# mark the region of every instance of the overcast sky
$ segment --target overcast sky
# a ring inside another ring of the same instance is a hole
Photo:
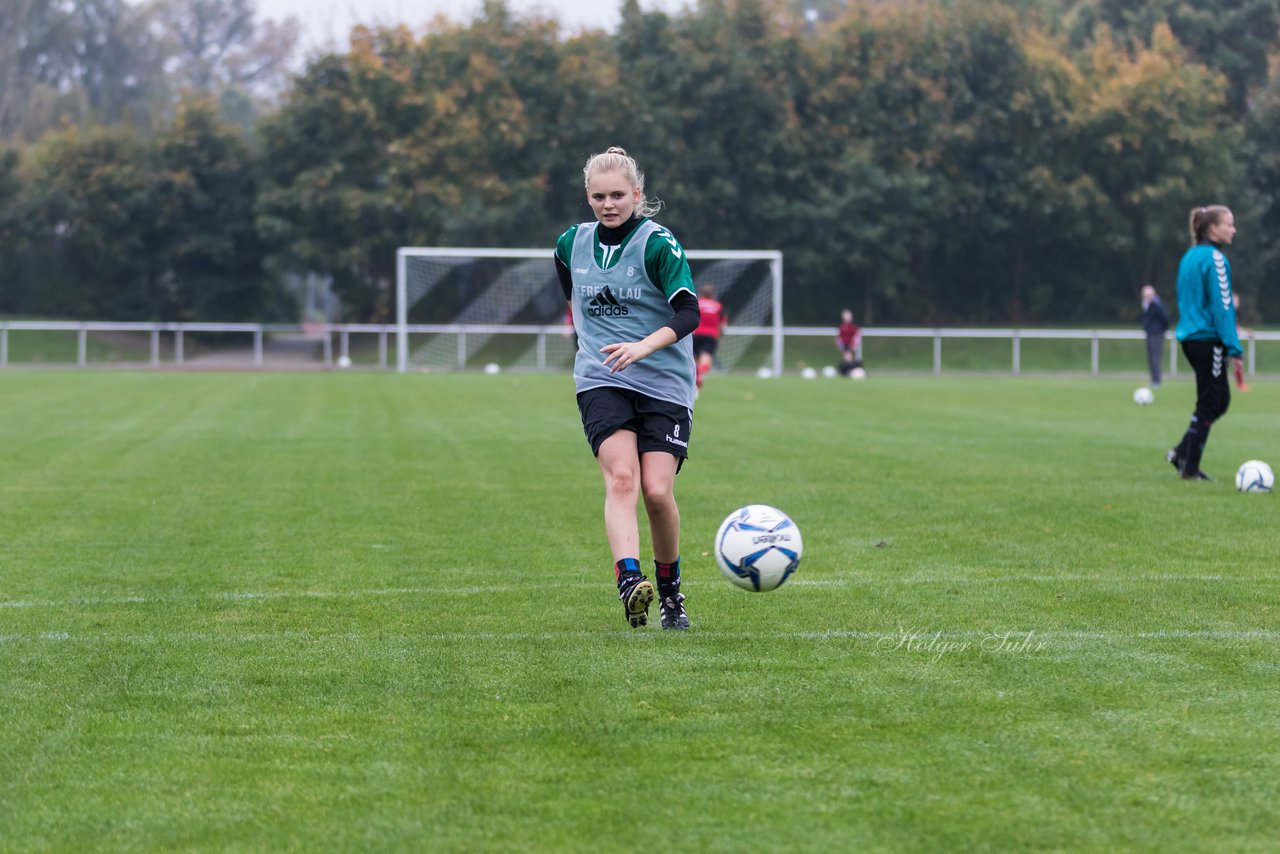
[[[405,23],[417,32],[437,14],[444,14],[456,21],[465,22],[475,19],[482,7],[482,0],[256,0],[257,19],[282,19],[293,15],[303,26],[303,46],[307,49],[330,46],[345,47],[349,28],[357,23],[390,24]],[[587,28],[615,28],[622,0],[507,0],[508,7],[521,16],[536,12],[548,17],[557,17],[569,31]],[[674,12],[687,4],[683,0],[639,0],[643,10],[664,9]]]

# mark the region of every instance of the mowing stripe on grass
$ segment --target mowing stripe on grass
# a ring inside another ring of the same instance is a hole
[[[73,634],[65,632],[43,632],[0,635],[0,643],[43,641],[77,643],[124,643],[139,644],[187,642],[243,644],[271,641],[326,640],[365,641],[376,635],[348,632],[331,634],[300,631],[278,632],[175,632],[136,634]],[[835,639],[889,641],[916,639],[966,640],[992,638],[997,630],[936,631],[932,630],[908,630],[901,626],[877,630],[841,630],[744,632],[712,629],[697,629],[697,635],[718,638],[749,640],[826,640]],[[1151,640],[1280,640],[1280,630],[1169,630],[1152,631],[1097,631],[1091,630],[1009,631],[1016,640],[1028,636],[1045,640],[1094,640],[1107,642]],[[595,638],[600,633],[578,629],[561,631],[519,632],[433,632],[395,635],[380,633],[375,636],[381,640],[394,639],[434,641],[481,640],[506,642],[561,641],[570,637]],[[670,633],[640,631],[624,635],[632,637],[684,637]]]
[[[183,602],[276,600],[281,599],[358,599],[402,596],[443,595],[468,596],[515,592],[533,587],[540,589],[581,590],[603,588],[599,580],[553,581],[539,579],[526,585],[508,584],[470,585],[455,587],[388,588],[339,591],[305,590],[283,591],[227,591],[177,596],[86,597],[62,600],[0,600],[0,609],[92,607],[138,604],[171,604]],[[1111,585],[1151,581],[1189,583],[1276,583],[1278,578],[1259,576],[1237,576],[1148,573],[1125,576],[1120,578],[1085,574],[1055,575],[1014,575],[983,577],[949,576],[917,576],[882,578],[794,579],[787,582],[790,587],[837,587],[946,584],[1020,584],[1093,583]]]

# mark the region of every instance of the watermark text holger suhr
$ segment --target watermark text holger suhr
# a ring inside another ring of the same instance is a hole
[[[910,630],[899,627],[896,633],[887,634],[877,641],[877,647],[882,650],[912,653],[938,659],[945,655],[958,653],[975,652],[991,654],[1014,654],[1039,652],[1045,648],[1045,642],[1037,638],[1034,631],[1020,631],[998,627],[977,640],[963,637],[947,636],[942,631]]]

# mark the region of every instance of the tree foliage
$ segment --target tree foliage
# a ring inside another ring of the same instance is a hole
[[[171,80],[181,89],[214,94],[236,89],[250,91],[263,87],[264,94],[270,94],[281,85],[280,75],[284,73],[298,41],[300,26],[296,20],[258,22],[252,0],[168,0],[154,5],[155,14],[175,59]]]
[[[346,49],[312,57],[276,103],[253,88],[288,56],[288,33],[253,27],[252,1],[160,0],[132,7],[116,0],[15,0],[26,33],[20,46],[0,28],[0,73],[19,74],[22,84],[0,93],[0,134],[40,141],[0,158],[0,234],[18,248],[0,272],[19,284],[0,297],[0,309],[30,308],[37,290],[45,310],[83,315],[236,318],[263,314],[281,273],[314,272],[331,277],[350,320],[389,319],[396,248],[404,244],[550,246],[565,226],[588,218],[580,171],[590,153],[625,146],[647,172],[647,191],[667,203],[659,217],[690,248],[780,248],[787,255],[788,321],[828,323],[838,307],[855,307],[864,323],[1053,323],[1129,319],[1143,283],[1170,290],[1190,207],[1218,201],[1234,206],[1241,231],[1233,261],[1257,319],[1280,290],[1280,258],[1267,236],[1280,222],[1280,99],[1275,76],[1280,0],[1230,0],[1212,9],[1179,0],[931,0],[806,4],[785,0],[704,0],[674,16],[625,1],[618,31],[566,34],[555,19],[516,16],[501,0],[488,0],[473,21],[354,29]],[[101,45],[75,47],[89,20],[69,13],[93,7],[116,34]],[[122,52],[139,20],[158,42]],[[104,86],[131,62],[136,89]],[[55,115],[79,122],[79,129],[45,133]],[[230,109],[239,97],[259,98],[247,112]]]
[[[73,129],[46,136],[33,150],[28,178],[12,209],[21,215],[22,274],[15,279],[13,291],[27,294],[22,310],[53,314],[66,313],[69,307],[83,317],[125,320],[261,320],[269,301],[262,269],[264,256],[252,218],[257,195],[251,151],[235,129],[222,123],[208,102],[183,103],[174,122],[152,141],[122,128]]]
[[[289,64],[297,48],[299,30],[296,20],[258,22],[252,0],[5,0],[0,10],[0,138],[25,143],[66,125],[127,124],[142,130],[170,121],[179,101],[192,91],[223,100],[223,110],[242,124],[252,124],[255,110],[268,108],[288,81]]]
[[[154,225],[162,302],[152,307],[168,318],[186,320],[232,321],[247,318],[264,319],[270,300],[264,269],[265,254],[254,222],[258,187],[252,152],[237,129],[221,121],[211,100],[197,98],[181,102],[175,121],[160,133],[155,144],[156,173],[162,218]]]
[[[1077,41],[1083,44],[1091,41],[1095,29],[1101,24],[1114,34],[1112,45],[1129,51],[1155,46],[1155,41],[1171,34],[1196,62],[1222,74],[1227,81],[1226,98],[1232,113],[1239,117],[1247,111],[1251,96],[1264,87],[1269,77],[1269,57],[1274,55],[1280,30],[1280,0],[1222,0],[1209,4],[1187,0],[1081,0],[1072,11]]]
[[[162,99],[164,55],[149,31],[149,10],[120,0],[11,0],[0,7],[0,82],[0,138],[28,141],[65,123],[115,123],[127,120],[145,127]]]

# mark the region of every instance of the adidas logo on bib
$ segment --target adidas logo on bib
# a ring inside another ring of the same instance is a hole
[[[604,317],[623,316],[629,313],[627,306],[623,305],[613,294],[607,285],[598,294],[586,303],[586,315],[594,317]]]

